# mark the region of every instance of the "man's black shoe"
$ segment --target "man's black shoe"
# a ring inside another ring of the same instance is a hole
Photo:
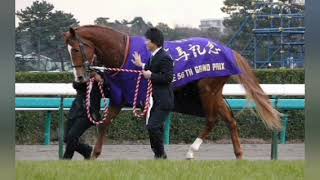
[[[92,151],[94,149],[90,146],[89,145],[88,149],[85,154],[83,154],[85,160],[90,160]]]
[[[165,154],[158,156],[155,155],[154,158],[156,160],[163,159],[167,159],[167,155]]]

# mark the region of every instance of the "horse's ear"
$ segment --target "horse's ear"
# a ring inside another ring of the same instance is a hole
[[[67,37],[67,32],[64,32],[62,33],[63,37]]]
[[[69,30],[69,31],[72,37],[73,36],[74,38],[75,34],[75,31],[71,26]]]
[[[67,32],[63,32],[63,38],[65,43],[67,43],[67,39],[68,37],[67,36]]]

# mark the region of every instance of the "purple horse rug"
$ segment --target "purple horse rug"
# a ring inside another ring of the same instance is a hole
[[[241,73],[238,67],[233,53],[231,49],[217,42],[203,38],[191,38],[175,41],[168,41],[164,43],[164,50],[170,55],[173,60],[174,64],[173,87],[177,89],[197,80],[210,77],[218,77],[236,75]],[[121,72],[114,76],[110,76],[111,72],[105,73],[105,77],[110,84],[110,99],[111,105],[118,106],[123,106],[123,105],[132,107],[138,74],[136,73]],[[131,37],[130,39],[131,47],[128,56],[127,62],[122,69],[141,70],[141,69],[133,64],[131,60],[133,60],[133,53],[138,52],[141,56],[143,63],[149,64],[151,54],[146,46],[146,39],[143,37]],[[147,80],[142,77],[141,79],[137,106],[142,108],[145,102],[147,86]]]

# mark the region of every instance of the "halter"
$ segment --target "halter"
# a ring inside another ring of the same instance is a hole
[[[73,69],[74,68],[84,67],[87,72],[90,71],[91,71],[90,66],[92,66],[96,56],[94,55],[93,55],[91,63],[90,62],[88,59],[85,47],[83,46],[87,46],[92,48],[94,47],[92,47],[88,44],[83,41],[76,33],[75,36],[75,37],[79,44],[80,50],[81,55],[84,61],[85,62],[81,65],[72,65]]]
[[[79,43],[80,51],[82,57],[84,61],[85,62],[81,65],[72,65],[73,69],[74,68],[84,67],[87,72],[93,71],[97,69],[92,68],[90,67],[94,66],[94,61],[95,61],[97,56],[94,54],[92,58],[91,63],[90,62],[88,59],[86,51],[84,46],[87,46],[93,48],[88,44],[83,41],[79,35],[75,33],[75,38],[78,42]],[[126,45],[123,59],[122,63],[120,67],[120,69],[126,64],[129,51],[130,40],[128,35],[126,35],[125,38]],[[115,72],[115,73],[111,75],[114,76],[120,72]],[[94,49],[96,49],[95,47]]]

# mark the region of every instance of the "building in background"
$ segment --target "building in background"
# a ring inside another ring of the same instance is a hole
[[[305,0],[290,0],[287,2],[285,3],[293,4],[304,5],[305,4]],[[280,1],[278,0],[269,0],[269,2],[273,3],[277,3]]]
[[[53,59],[44,55],[40,55],[40,60],[39,62],[39,57],[35,52],[29,53],[31,54],[24,55],[20,52],[16,52],[15,55],[16,71],[55,71],[57,72],[62,71],[61,62],[61,60],[57,59]],[[64,70],[68,71],[72,70],[71,63],[69,62],[63,62],[64,64]]]
[[[219,29],[222,34],[224,32],[224,28],[223,23],[223,22],[225,18],[219,18],[221,19],[213,18],[207,18],[209,19],[204,19],[200,20],[200,23],[199,27],[201,30],[205,30],[213,27]]]

